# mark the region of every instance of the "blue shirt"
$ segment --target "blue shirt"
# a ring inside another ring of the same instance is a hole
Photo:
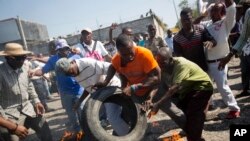
[[[138,42],[138,46],[140,46],[144,47],[145,45],[145,40],[141,40]]]
[[[83,92],[83,87],[81,87],[73,77],[66,76],[65,74],[61,73],[56,73],[56,78],[58,90],[60,94],[66,94],[81,95]],[[43,74],[44,73],[48,73],[47,72],[55,70],[55,68],[56,62],[61,58],[57,55],[53,55],[55,56],[50,57],[48,61],[42,69]],[[68,58],[72,59],[77,59],[82,58],[78,55],[72,55],[72,56]]]

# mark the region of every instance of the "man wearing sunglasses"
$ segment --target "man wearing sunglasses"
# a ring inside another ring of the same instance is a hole
[[[0,126],[0,132],[2,137],[7,141],[17,141],[24,138],[28,135],[28,128],[31,128],[36,131],[37,134],[41,141],[52,141],[51,131],[44,117],[42,116],[44,112],[44,108],[39,99],[35,91],[32,83],[28,76],[29,66],[25,61],[28,54],[32,53],[28,51],[24,51],[22,45],[15,43],[9,43],[5,45],[5,50],[0,52],[0,56],[4,56],[6,61],[0,65],[0,116],[4,122],[4,126]]]

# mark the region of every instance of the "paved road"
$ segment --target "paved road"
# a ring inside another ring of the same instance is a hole
[[[208,141],[229,141],[229,125],[235,123],[246,124],[250,124],[250,97],[246,97],[238,99],[237,100],[241,108],[241,118],[232,120],[228,120],[224,119],[228,111],[228,110],[221,99],[221,97],[215,88],[215,93],[213,96],[216,103],[219,107],[216,111],[209,112],[207,117],[211,119],[207,121],[206,120],[203,134],[204,138]],[[164,137],[169,136],[176,132],[179,132],[180,130],[177,126],[165,113],[159,112],[156,116],[152,117],[148,122],[148,129],[146,134],[144,140],[149,141],[162,140]],[[48,102],[49,107],[55,108],[56,111],[45,114],[51,128],[54,140],[57,141],[62,137],[63,133],[66,129],[65,122],[67,122],[67,117],[65,114],[65,110],[63,110],[60,102],[60,98],[56,93],[52,95],[56,98],[52,101]],[[229,63],[230,68],[229,73],[229,83],[235,95],[239,94],[241,89],[240,71],[239,64],[239,59],[234,59]],[[31,136],[25,141],[37,140],[36,136],[31,131]],[[184,136],[182,140],[187,140]]]

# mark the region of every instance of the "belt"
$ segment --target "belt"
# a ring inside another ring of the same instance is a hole
[[[208,63],[214,63],[218,62],[222,60],[222,58],[218,59],[212,60],[207,60]]]

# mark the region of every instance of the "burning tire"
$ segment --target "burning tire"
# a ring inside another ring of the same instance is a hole
[[[145,113],[141,111],[140,107],[139,109],[139,104],[133,102],[133,99],[122,96],[122,92],[119,88],[111,86],[109,87],[103,88],[99,90],[92,94],[91,95],[91,96],[87,101],[84,107],[82,114],[82,118],[81,125],[83,129],[84,133],[84,141],[119,141],[138,141],[142,139],[143,138],[147,128],[147,121]],[[130,125],[130,131],[127,135],[123,136],[116,136],[109,133],[101,126],[99,118],[100,106],[105,102],[112,102],[118,104],[122,106],[122,115],[121,115],[126,122]]]

